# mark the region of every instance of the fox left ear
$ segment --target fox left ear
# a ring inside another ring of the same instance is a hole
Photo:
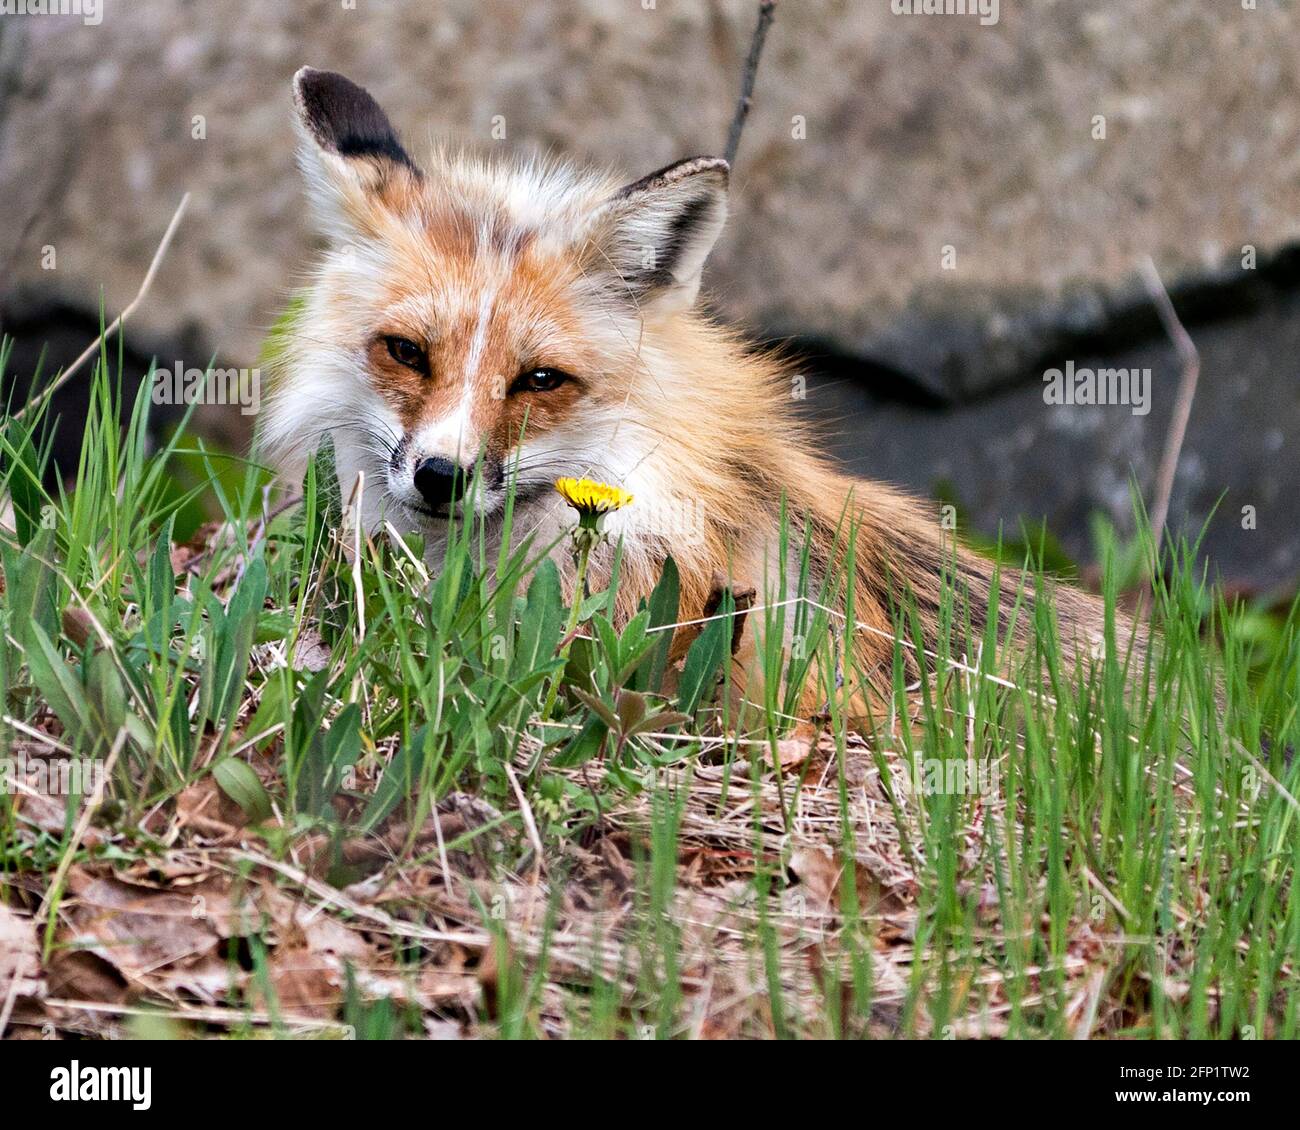
[[[382,108],[365,89],[336,73],[303,67],[295,74],[293,82],[294,100],[301,138],[300,161],[317,216],[327,234],[346,237],[365,215],[369,201],[381,196],[395,179],[420,175]]]
[[[625,293],[641,307],[668,311],[690,307],[697,297],[703,265],[726,221],[729,166],[723,158],[700,156],[682,160],[624,187],[597,211],[590,237],[606,270],[611,266],[620,277]]]

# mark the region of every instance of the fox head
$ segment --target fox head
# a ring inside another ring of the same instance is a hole
[[[516,508],[562,506],[551,486],[558,476],[588,476],[654,494],[655,451],[672,416],[708,408],[682,367],[657,363],[696,302],[702,268],[726,218],[728,166],[720,157],[689,158],[627,185],[606,174],[533,158],[493,161],[441,148],[420,164],[408,154],[382,109],[365,90],[340,75],[304,68],[293,79],[301,159],[312,214],[327,246],[293,319],[260,439],[272,452],[290,463],[330,433],[345,499],[362,472],[362,519],[435,534],[453,513],[499,514],[513,486]]]

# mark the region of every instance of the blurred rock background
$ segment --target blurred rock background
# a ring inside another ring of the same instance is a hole
[[[855,469],[955,499],[965,523],[987,533],[1043,518],[1075,558],[1089,558],[1091,512],[1129,527],[1131,475],[1149,500],[1179,369],[1137,277],[1139,259],[1153,257],[1205,359],[1171,511],[1171,524],[1194,534],[1214,510],[1206,552],[1229,581],[1253,590],[1293,584],[1300,567],[1300,348],[1300,65],[1294,60],[1300,16],[1291,0],[1004,0],[991,27],[971,15],[895,15],[902,0],[781,0],[733,180],[733,218],[707,277],[717,309],[762,339],[788,341],[806,358],[809,411],[826,424],[828,449]],[[344,71],[379,97],[415,152],[433,135],[500,147],[537,146],[622,166],[631,178],[685,154],[722,151],[757,0],[302,0],[292,3],[103,0],[98,25],[76,16],[0,15],[0,329],[19,338],[6,380],[27,380],[48,338],[47,368],[75,357],[73,314],[94,326],[102,298],[109,320],[133,297],[180,195],[194,193],[189,215],[127,337],[140,362],[249,365],[312,248],[294,167],[288,80],[302,63]],[[1066,362],[1152,368],[1152,411],[1044,404],[1043,371]],[[247,422],[233,408],[208,412],[207,426],[234,445]],[[1242,529],[1244,506],[1255,507],[1255,529]]]

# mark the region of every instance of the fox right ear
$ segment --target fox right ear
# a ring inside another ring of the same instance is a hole
[[[729,164],[721,158],[702,156],[682,160],[624,187],[597,210],[588,237],[598,256],[597,265],[611,266],[619,278],[621,292],[630,297],[641,310],[675,311],[693,305],[698,292],[704,263],[726,220]]]
[[[293,90],[301,141],[299,156],[313,206],[327,235],[347,235],[363,225],[367,203],[383,193],[396,180],[420,175],[383,110],[367,91],[340,74],[303,67],[294,75]]]

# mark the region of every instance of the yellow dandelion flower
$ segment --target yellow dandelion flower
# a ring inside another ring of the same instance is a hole
[[[555,488],[568,504],[578,511],[581,517],[590,518],[625,507],[634,501],[632,494],[620,488],[585,478],[579,479],[566,477],[555,480]]]

